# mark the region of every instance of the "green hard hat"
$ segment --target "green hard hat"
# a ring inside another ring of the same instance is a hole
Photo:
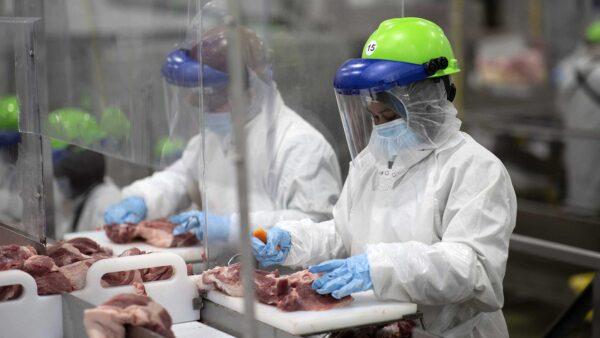
[[[19,109],[19,105],[18,100],[16,96],[8,96],[0,99],[0,130],[5,131],[18,131]]]
[[[80,109],[67,107],[56,110],[51,112],[48,118],[49,124],[50,135],[53,139],[51,140],[52,148],[59,149],[65,148],[70,143],[76,143],[85,146],[91,145],[105,137],[105,133],[100,127],[94,117],[88,113]]]
[[[162,137],[157,143],[154,150],[157,157],[167,157],[171,156],[176,155],[182,152],[185,146],[185,142],[180,138],[176,138]]]
[[[363,59],[374,59],[403,62],[405,63],[422,65],[438,58],[445,57],[448,62],[448,66],[435,72],[431,77],[436,77],[453,74],[460,71],[449,41],[443,31],[437,24],[425,19],[413,17],[407,17],[403,18],[396,18],[383,21],[375,32],[371,34],[364,46],[362,56]]]
[[[586,28],[585,37],[587,42],[592,43],[600,43],[600,20],[597,20],[592,23]]]
[[[109,107],[101,113],[100,121],[100,125],[105,132],[109,135],[113,137],[119,138],[126,137],[130,134],[131,124],[127,117],[120,108],[116,107]]]

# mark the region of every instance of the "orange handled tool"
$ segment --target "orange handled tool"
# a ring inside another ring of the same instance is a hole
[[[253,236],[257,238],[266,244],[267,242],[267,232],[261,227],[260,227],[253,231]]]
[[[266,244],[267,242],[267,232],[264,228],[260,227],[253,231],[253,236],[257,238]],[[276,248],[276,250],[280,250],[281,249],[279,245]]]

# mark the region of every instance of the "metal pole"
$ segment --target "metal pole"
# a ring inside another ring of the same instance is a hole
[[[464,48],[463,50],[464,34],[463,30],[464,22],[465,0],[452,0],[450,6],[451,6],[450,15],[450,30],[451,32],[450,36],[455,56],[459,63],[459,68],[462,61],[462,71],[453,75],[453,80],[456,86],[457,91],[454,103],[458,111],[458,117],[462,119],[464,116],[464,101],[465,77]]]
[[[229,19],[227,23],[229,27],[228,34],[229,47],[228,52],[228,59],[230,82],[230,93],[234,134],[234,140],[236,151],[235,161],[236,165],[238,192],[238,201],[240,217],[240,238],[242,273],[242,283],[244,291],[244,329],[243,337],[252,338],[257,337],[255,324],[254,309],[254,262],[250,244],[249,223],[249,209],[246,165],[245,161],[246,149],[244,128],[245,122],[245,104],[242,54],[241,37],[239,29],[240,17],[240,5],[238,0],[228,0]]]
[[[401,0],[401,17],[405,17],[405,0]]]

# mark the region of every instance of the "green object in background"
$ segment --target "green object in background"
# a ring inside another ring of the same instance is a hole
[[[155,149],[155,156],[160,157],[167,157],[180,154],[184,150],[185,144],[183,140],[179,138],[170,139],[169,137],[162,137],[157,143]]]
[[[448,67],[435,73],[430,77],[438,77],[453,74],[459,72],[458,64],[451,47],[450,43],[441,28],[436,24],[430,21],[420,18],[407,17],[405,18],[396,18],[383,21],[378,28],[368,39],[363,49],[362,58],[369,59],[377,59],[395,61],[416,64],[423,64],[433,59],[441,57],[446,57],[448,61]]]
[[[72,143],[87,146],[99,141],[105,137],[105,133],[100,127],[94,117],[85,111],[75,108],[62,108],[51,112],[48,118],[49,124],[50,137],[52,137],[51,144],[54,149],[62,149]]]
[[[19,111],[19,105],[18,100],[16,96],[8,96],[0,99],[0,130],[5,131],[18,131]]]
[[[101,113],[100,121],[100,125],[105,132],[112,137],[117,138],[124,138],[129,136],[131,127],[131,123],[127,117],[120,108],[114,107],[109,107]]]
[[[586,28],[585,37],[587,42],[592,43],[600,43],[600,20],[597,20],[592,23]]]

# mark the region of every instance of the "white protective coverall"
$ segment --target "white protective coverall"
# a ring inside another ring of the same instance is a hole
[[[300,222],[280,222],[277,226],[291,233],[292,245],[284,266],[308,266],[332,259],[367,253],[374,292],[378,298],[417,303],[424,316],[426,330],[447,337],[507,337],[508,333],[501,309],[504,301],[502,284],[508,253],[509,238],[515,225],[516,213],[516,197],[508,174],[501,161],[466,134],[457,131],[436,149],[423,151],[418,155],[404,157],[400,154],[391,168],[377,159],[368,146],[350,164],[350,170],[339,200],[333,211],[334,219],[316,224],[308,220]],[[449,101],[445,106],[455,117],[456,111]]]
[[[121,193],[119,188],[110,177],[105,177],[103,182],[95,186],[87,195],[76,225],[76,231],[92,231],[101,227],[105,224],[104,219],[104,212],[108,206],[121,198]]]
[[[322,134],[285,105],[278,91],[273,84],[273,111],[268,114],[265,108],[246,124],[247,164],[249,183],[250,219],[252,224],[268,227],[281,220],[309,218],[317,222],[331,218],[331,211],[337,200],[341,189],[341,174],[335,153]],[[204,167],[202,159],[202,138],[199,134],[191,140],[179,160],[164,170],[137,181],[122,190],[123,197],[142,196],[147,204],[149,219],[169,216],[189,206],[202,191],[206,194],[205,211],[215,214],[232,216],[233,224],[237,224],[237,187],[232,145],[207,129]],[[238,238],[233,230],[230,235],[233,240]],[[267,144],[271,138],[275,144]],[[270,132],[273,138],[266,137]]]
[[[574,212],[584,215],[596,215],[600,210],[600,175],[598,169],[600,165],[600,138],[597,134],[600,129],[600,56],[595,56],[585,48],[581,47],[559,65],[558,69],[559,107],[561,111],[565,127],[572,131],[597,133],[595,136],[589,135],[569,135],[565,140],[565,152],[564,159],[567,177],[567,195],[566,203]]]

